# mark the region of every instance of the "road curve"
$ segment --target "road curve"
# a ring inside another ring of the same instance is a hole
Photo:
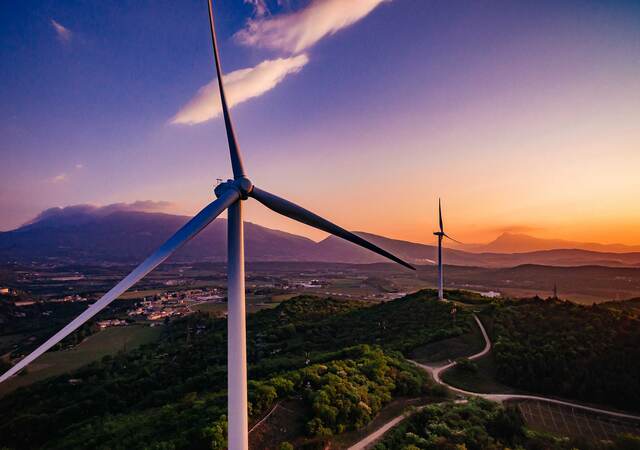
[[[518,394],[480,393],[464,390],[450,385],[444,382],[441,378],[441,374],[455,366],[457,362],[451,362],[442,366],[432,366],[419,363],[415,361],[409,360],[414,364],[428,372],[432,377],[436,383],[443,385],[452,391],[465,396],[474,396],[497,402],[503,402],[509,400],[533,400],[542,401],[611,416],[635,420],[640,420],[640,416],[628,414],[602,409],[541,396],[525,395]],[[384,435],[388,430],[392,428],[404,419],[407,415],[399,415],[349,448],[348,450],[361,450],[365,449],[374,443]],[[485,342],[483,350],[469,357],[470,360],[475,360],[488,354],[492,347],[490,339],[480,319],[474,314],[473,316],[481,331]]]
[[[389,430],[394,427],[407,416],[403,414],[394,418],[352,446],[347,449],[350,450],[360,450],[365,449],[376,442],[379,439]]]
[[[394,418],[387,422],[379,428],[368,435],[364,438],[348,448],[348,450],[362,450],[367,448],[374,443],[388,431],[411,414],[412,412],[408,411]],[[454,400],[454,403],[460,404],[469,402],[465,399],[460,400]],[[420,411],[429,405],[424,405],[416,408],[414,411]]]
[[[452,391],[467,396],[472,396],[481,397],[492,401],[501,402],[509,400],[536,400],[566,406],[597,413],[616,417],[636,420],[640,420],[640,416],[602,409],[542,396],[516,394],[484,393],[473,392],[461,389],[450,385],[444,382],[441,378],[441,374],[455,366],[457,362],[452,362],[443,366],[431,366],[419,363],[415,361],[410,361],[425,370],[432,375],[435,382],[445,386]],[[482,351],[467,358],[473,360],[480,358],[488,354],[492,346],[488,335],[480,319],[474,313],[474,318],[481,331],[485,341],[485,346]]]

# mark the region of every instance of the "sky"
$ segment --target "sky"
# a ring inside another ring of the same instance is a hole
[[[463,242],[487,242],[506,230],[540,237],[640,245],[640,1],[365,0],[214,0],[220,52],[236,130],[249,176],[256,185],[291,200],[351,230],[360,230],[418,242],[433,243],[438,197],[442,197],[447,232]],[[132,203],[172,213],[193,214],[214,199],[215,179],[227,179],[231,172],[215,78],[205,1],[8,1],[0,6],[0,230],[15,229],[49,207],[82,204]],[[280,217],[249,200],[245,219],[252,222],[321,240],[325,234]]]

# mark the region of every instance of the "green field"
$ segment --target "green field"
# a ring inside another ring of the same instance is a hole
[[[456,367],[444,372],[441,377],[444,382],[458,388],[474,392],[487,393],[521,393],[518,389],[506,386],[495,380],[496,374],[495,362],[493,352],[479,359],[473,361],[477,368],[476,372],[466,371],[460,368]]]
[[[284,301],[289,300],[301,294],[297,293],[287,293],[285,294],[277,294],[272,296],[271,298],[273,302],[280,302]]]
[[[471,317],[469,320],[471,331],[462,335],[427,344],[417,348],[412,352],[411,357],[418,362],[425,363],[442,362],[468,356],[477,353],[483,349],[484,345],[484,339],[479,329]]]
[[[479,359],[473,360],[474,366],[477,367],[477,371],[467,371],[459,367],[454,367],[444,372],[441,376],[443,381],[455,387],[473,392],[488,393],[523,393],[515,388],[507,386],[496,381],[496,368],[493,347],[488,354]],[[469,351],[465,354],[461,352],[456,355],[452,359],[459,357],[468,356],[479,352],[484,346],[484,339],[478,327],[474,324],[473,340],[468,340],[468,344],[474,343],[469,346]],[[489,335],[492,335],[493,325],[493,320],[486,315],[481,315],[482,321]]]
[[[127,299],[141,299],[147,297],[152,297],[156,295],[161,295],[166,291],[163,289],[146,289],[144,290],[138,290],[130,291],[126,292],[118,298],[122,300]]]
[[[267,309],[277,307],[280,301],[271,301],[269,297],[262,297],[247,296],[246,310],[247,314],[252,314],[263,309]],[[227,304],[216,301],[212,301],[210,302],[204,302],[192,306],[192,309],[216,316],[220,316],[227,312]],[[296,294],[291,296],[298,295]]]
[[[98,360],[107,355],[112,355],[122,350],[128,350],[153,341],[158,338],[161,332],[161,327],[152,327],[138,325],[108,328],[89,337],[77,346],[71,349],[47,353],[30,365],[25,374],[14,377],[0,385],[0,397],[20,387],[28,385],[40,380],[75,370],[93,361]]]

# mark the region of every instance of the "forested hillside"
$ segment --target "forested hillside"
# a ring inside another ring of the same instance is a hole
[[[495,307],[490,316],[493,322],[494,348],[498,379],[502,382],[528,391],[554,395],[617,407],[622,409],[636,411],[640,410],[640,321],[633,309],[596,305],[587,307],[561,301],[533,299]]]
[[[191,448],[224,448],[226,399],[226,320],[195,315],[165,326],[163,337],[157,342],[115,357],[107,357],[72,374],[53,378],[16,391],[0,400],[0,445],[12,448]],[[259,418],[279,400],[286,398],[302,402],[305,425],[303,441],[319,446],[327,436],[363,426],[394,396],[442,395],[442,391],[431,384],[424,373],[405,361],[400,351],[462,333],[470,327],[469,315],[459,314],[455,326],[450,317],[450,306],[436,302],[431,290],[391,302],[373,306],[358,302],[302,297],[285,302],[273,309],[259,312],[248,318],[248,343],[251,413],[252,420]]]
[[[505,408],[495,403],[480,399],[474,399],[465,404],[432,404],[413,415],[387,434],[383,440],[375,446],[374,450],[492,450],[514,449],[541,450],[576,450],[607,449],[616,450],[637,449],[640,445],[640,439],[626,435],[619,436],[614,442],[594,445],[587,442],[554,437],[549,435],[536,433],[524,428],[519,412],[514,408]]]

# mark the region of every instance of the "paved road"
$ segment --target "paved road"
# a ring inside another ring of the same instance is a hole
[[[395,426],[400,422],[407,416],[401,415],[394,418],[385,424],[381,427],[370,434],[357,443],[347,449],[350,450],[358,450],[365,449],[376,442],[389,430]]]
[[[467,396],[475,396],[498,402],[510,400],[533,400],[542,401],[575,408],[597,413],[616,417],[636,420],[640,420],[640,416],[622,413],[560,400],[552,398],[539,396],[514,394],[486,393],[480,393],[463,390],[450,385],[446,383],[441,379],[441,375],[444,371],[448,370],[457,364],[452,362],[443,366],[431,366],[412,361],[415,364],[430,373],[436,382],[447,387],[452,391]],[[475,313],[474,317],[483,335],[485,342],[485,346],[482,351],[467,358],[473,360],[480,358],[488,354],[491,349],[491,342],[482,323]]]
[[[347,449],[349,450],[361,450],[367,448],[376,442],[388,431],[404,419],[410,415],[410,412],[407,412],[392,419],[376,430],[368,435],[360,441],[352,446]],[[459,399],[454,401],[454,403],[467,403],[467,399]],[[428,405],[424,405],[416,408],[417,412],[423,409]]]
[[[471,396],[480,397],[497,402],[503,402],[509,400],[536,400],[575,408],[606,415],[627,419],[640,420],[640,416],[628,414],[596,408],[546,397],[527,395],[491,393],[480,393],[463,390],[450,385],[444,382],[441,378],[441,374],[455,366],[457,362],[451,362],[445,365],[439,366],[434,366],[422,364],[415,361],[410,361],[428,372],[432,377],[436,383],[446,386],[449,390],[465,396]],[[383,436],[388,430],[392,428],[405,418],[405,414],[396,417],[360,441],[349,448],[349,450],[362,450],[367,448]],[[485,346],[482,351],[471,356],[467,359],[474,360],[480,358],[488,354],[492,347],[490,339],[480,319],[474,313],[474,318],[482,333],[485,342]]]

